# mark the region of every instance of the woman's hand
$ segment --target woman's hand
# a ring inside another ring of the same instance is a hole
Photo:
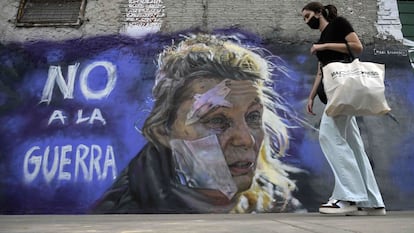
[[[316,115],[313,111],[313,99],[309,98],[307,104],[307,113],[312,115]]]
[[[315,55],[317,51],[321,51],[323,48],[323,44],[313,44],[310,50],[311,54],[314,55]]]

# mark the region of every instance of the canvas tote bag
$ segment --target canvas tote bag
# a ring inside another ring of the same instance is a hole
[[[361,62],[358,57],[351,62],[333,62],[326,65],[322,68],[323,72],[323,82],[328,101],[326,108],[325,107],[327,116],[348,115],[360,116],[363,115],[378,115],[388,113],[391,109],[388,104],[385,97],[385,87],[384,83],[385,69],[385,65],[372,62]],[[352,51],[350,52],[352,59],[353,57]],[[350,51],[349,45],[347,46],[349,51]]]

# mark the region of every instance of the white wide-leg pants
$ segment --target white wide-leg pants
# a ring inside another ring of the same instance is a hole
[[[363,143],[355,116],[344,116],[328,117],[324,111],[321,121],[319,136],[320,144],[323,152],[332,169],[335,179],[335,185],[330,199],[333,199],[356,202],[358,207],[385,207],[367,155],[365,151]]]

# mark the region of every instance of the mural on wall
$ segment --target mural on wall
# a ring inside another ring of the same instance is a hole
[[[113,186],[105,194],[95,208],[97,213],[118,212],[231,212],[250,212],[256,209],[266,211],[272,209],[297,208],[297,201],[291,197],[290,191],[294,189],[294,183],[286,175],[287,166],[283,166],[278,160],[279,154],[283,155],[288,142],[287,124],[276,110],[283,110],[283,103],[279,103],[281,97],[272,89],[270,69],[274,69],[278,74],[283,75],[283,64],[272,63],[234,42],[207,35],[195,35],[187,38],[176,47],[167,47],[160,56],[153,89],[154,105],[143,125],[143,135],[149,141],[123,172]]]
[[[0,212],[4,214],[33,213],[224,213],[315,211],[320,203],[327,200],[334,179],[319,147],[317,137],[318,120],[304,115],[304,103],[311,85],[316,61],[308,52],[309,45],[286,45],[267,42],[252,34],[234,29],[225,29],[206,34],[196,32],[162,35],[156,34],[137,39],[116,35],[57,42],[43,41],[1,45],[0,52],[0,168]],[[359,122],[366,135],[367,151],[374,163],[374,169],[389,209],[414,208],[414,202],[402,203],[400,197],[412,195],[414,183],[405,177],[412,174],[412,123],[409,117],[414,99],[403,95],[409,92],[405,87],[414,84],[412,70],[401,66],[401,62],[395,61],[387,71],[393,76],[404,73],[404,78],[387,79],[393,116],[359,118]],[[386,129],[394,129],[396,137],[381,145],[389,135]],[[377,60],[389,58],[378,55]]]

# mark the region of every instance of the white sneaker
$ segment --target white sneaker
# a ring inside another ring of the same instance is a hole
[[[382,216],[386,215],[386,209],[383,207],[368,208],[364,207],[359,207],[356,209],[358,210],[347,214],[349,216]]]
[[[323,214],[348,214],[354,212],[356,212],[358,209],[355,203],[355,202],[346,201],[331,199],[326,203],[321,205],[319,209],[319,212]]]

